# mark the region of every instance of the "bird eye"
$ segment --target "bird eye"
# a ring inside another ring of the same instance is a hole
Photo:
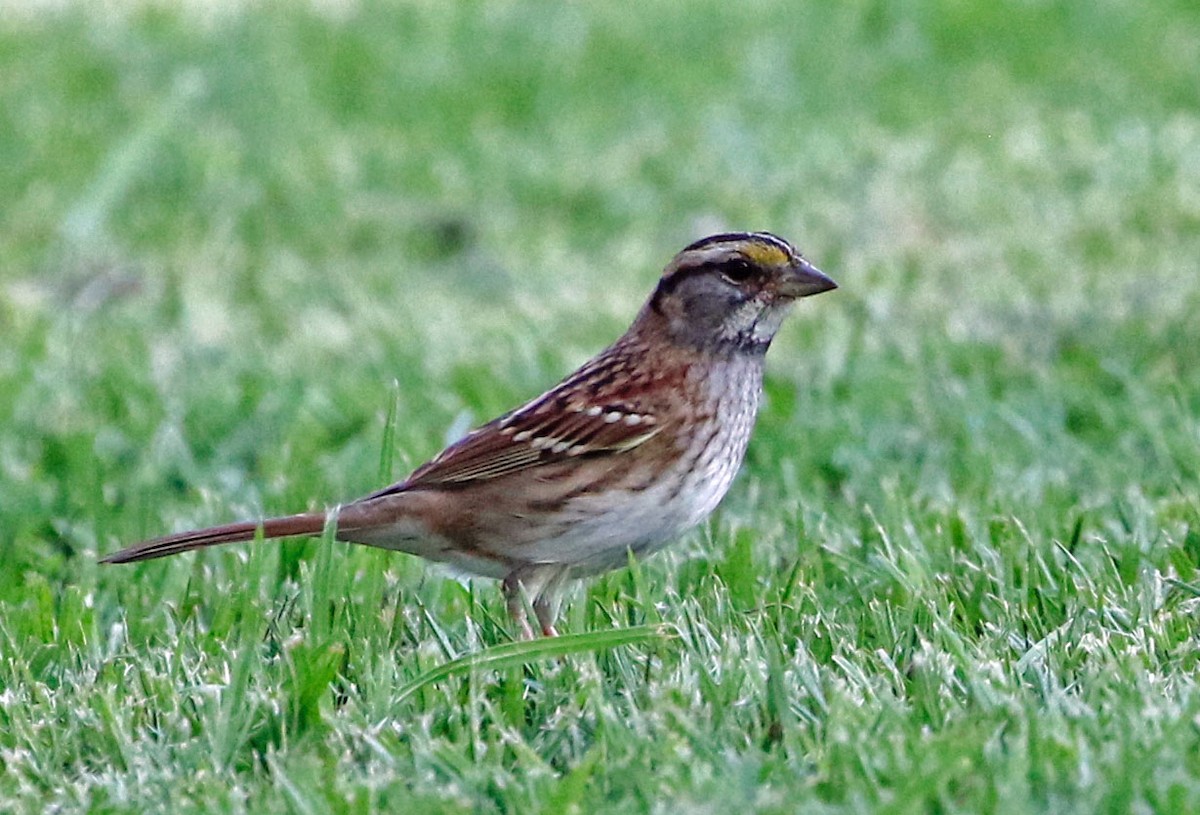
[[[721,265],[720,269],[722,276],[732,283],[737,284],[743,283],[750,279],[754,273],[754,268],[747,262],[743,260],[735,260]]]

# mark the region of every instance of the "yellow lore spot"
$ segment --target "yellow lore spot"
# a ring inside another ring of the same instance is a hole
[[[775,245],[757,242],[750,242],[740,248],[740,252],[752,263],[766,267],[785,265],[789,260],[787,254]]]

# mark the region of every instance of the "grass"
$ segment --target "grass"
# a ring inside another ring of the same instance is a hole
[[[590,5],[350,3],[187,5],[6,6],[0,29],[0,763],[0,812],[47,812],[1183,812],[1200,810],[1200,320],[1200,18],[1190,4],[794,4]],[[770,354],[767,400],[742,477],[712,522],[662,555],[581,586],[567,609],[561,640],[513,645],[495,585],[456,582],[410,558],[317,541],[231,548],[130,568],[100,568],[96,555],[163,530],[334,503],[402,475],[459,432],[539,392],[623,330],[665,260],[688,239],[724,227],[770,229],[795,239],[843,288],[802,306]]]

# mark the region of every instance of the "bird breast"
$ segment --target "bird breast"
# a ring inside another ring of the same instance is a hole
[[[561,532],[522,547],[522,556],[532,562],[552,562],[569,566],[574,577],[594,574],[624,565],[630,551],[639,556],[654,552],[706,518],[726,494],[741,465],[755,421],[760,399],[762,370],[761,358],[735,359],[693,369],[697,378],[685,384],[684,393],[696,396],[694,407],[702,416],[685,432],[662,439],[663,455],[657,458],[628,456],[626,469],[603,489],[581,493],[564,505]]]

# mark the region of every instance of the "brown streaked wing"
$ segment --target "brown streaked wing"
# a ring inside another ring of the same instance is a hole
[[[670,407],[687,380],[690,361],[658,358],[650,370],[644,370],[645,348],[626,335],[554,388],[521,407],[482,426],[449,447],[406,479],[365,499],[421,488],[462,486],[557,462],[585,456],[619,453],[637,448],[672,425]]]
[[[577,401],[563,405],[559,399],[549,399],[550,395],[474,431],[419,468],[405,481],[376,493],[373,497],[416,488],[458,485],[500,477],[522,470],[579,456],[623,452],[637,447],[663,430],[663,425],[652,415],[615,404],[592,406]]]

